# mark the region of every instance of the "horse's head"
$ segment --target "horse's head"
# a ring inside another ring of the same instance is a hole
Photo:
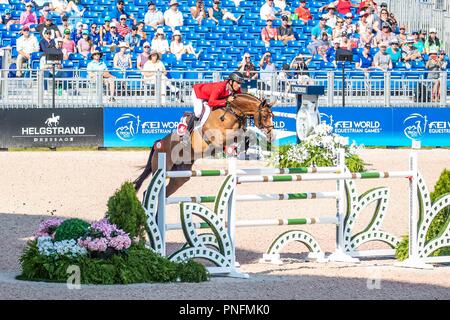
[[[275,102],[269,102],[265,99],[261,100],[251,95],[247,94],[238,94],[233,102],[238,109],[242,110],[243,113],[253,118],[255,126],[263,132],[266,136],[267,140],[271,142],[275,138],[274,134],[273,113],[271,109]]]

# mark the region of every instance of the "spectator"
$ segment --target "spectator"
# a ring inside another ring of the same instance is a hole
[[[55,68],[55,78],[68,78],[69,76],[65,70],[64,72],[61,62],[55,63],[55,61],[48,63],[46,54],[43,54],[40,60],[40,70],[45,70],[44,73],[44,91],[47,91],[48,86],[48,82],[46,79],[53,77],[53,68]],[[56,38],[54,43],[53,48],[61,53],[63,52],[61,47],[63,42],[63,38]],[[63,85],[63,90],[67,90],[67,85],[68,87],[67,81],[62,81]],[[59,87],[59,83],[56,81],[55,86]]]
[[[324,11],[322,10],[327,9],[331,6],[334,6],[341,15],[344,15],[351,11],[351,8],[359,8],[359,5],[350,3],[350,0],[339,0],[331,2],[331,3],[320,8],[319,7],[319,11]]]
[[[77,45],[77,49],[78,53],[82,54],[85,58],[92,52],[94,52],[94,46],[92,41],[89,36],[89,30],[83,30],[82,33],[82,38],[78,41]]]
[[[277,28],[273,27],[273,21],[274,17],[272,16],[268,16],[266,22],[266,27],[264,27],[261,31],[261,36],[262,40],[265,44],[266,48],[270,46],[270,41],[274,40],[278,40],[278,32]]]
[[[388,71],[388,70],[392,69],[392,61],[391,57],[386,51],[387,46],[386,43],[380,43],[379,49],[380,48],[379,52],[375,55],[373,63],[373,67],[380,69],[384,71]]]
[[[80,10],[78,7],[73,1],[63,0],[51,0],[50,4],[49,5],[51,10],[55,11],[56,12],[61,15],[68,13],[70,14],[73,11],[79,15],[80,16],[82,16],[85,10],[86,9]]]
[[[317,54],[322,57],[323,60],[327,59],[326,58],[326,53],[329,48],[333,46],[333,45],[328,33],[327,32],[323,32],[320,39],[314,44],[317,45],[317,46],[315,54]]]
[[[120,42],[121,41],[123,41],[123,37],[119,34],[118,35],[117,30],[116,23],[112,22],[111,24],[110,22],[110,31],[106,33],[104,37],[103,44],[105,46],[109,46],[111,49],[111,51],[114,51],[116,47]]]
[[[76,41],[74,42],[77,43],[78,43],[79,40],[83,38],[82,37],[83,26],[82,22],[78,22],[77,21],[75,31],[74,29],[71,35],[72,40]]]
[[[358,60],[356,63],[356,68],[358,69],[362,69],[365,71],[367,71],[372,67],[374,58],[373,57],[370,51],[372,49],[371,48],[370,44],[365,44],[364,47],[363,51],[358,55]]]
[[[325,61],[329,63],[333,63],[336,68],[336,53],[337,51],[340,47],[340,41],[338,40],[334,40],[333,43],[333,47],[330,47],[327,51],[325,57]]]
[[[113,64],[114,67],[123,71],[131,68],[132,65],[131,60],[131,56],[128,52],[127,54],[126,52],[129,47],[127,43],[125,42],[120,42],[118,47],[120,48],[119,52],[118,52],[114,55]]]
[[[299,7],[295,9],[294,13],[297,15],[298,19],[303,21],[306,23],[310,20],[314,19],[313,18],[309,9],[307,8],[306,7],[306,0],[300,0],[300,2]]]
[[[243,77],[250,80],[258,79],[258,75],[255,67],[251,60],[251,56],[250,53],[245,53],[242,60],[239,64],[238,67],[238,71],[242,73]]]
[[[38,24],[38,20],[35,12],[32,12],[32,5],[31,3],[27,3],[25,7],[27,9],[21,14],[19,22],[21,25],[30,27],[30,25],[34,24]]]
[[[334,4],[332,3],[327,6],[328,13],[324,14],[328,17],[326,25],[333,29],[336,25],[338,19],[337,15],[335,14],[336,12],[336,8]],[[338,18],[340,19],[343,21],[342,18]]]
[[[226,9],[222,9],[219,7],[220,1],[218,0],[214,0],[213,3],[213,7],[208,9],[209,18],[216,22],[217,26],[219,23],[219,21],[231,20],[237,23],[238,21],[243,15],[240,15],[237,19],[230,11],[229,13]]]
[[[348,37],[348,35],[346,31],[343,31],[340,38],[336,39],[337,41],[338,39],[340,48],[351,51],[353,47],[352,42]]]
[[[37,40],[34,35],[30,35],[30,31],[29,26],[25,25],[22,28],[22,36],[18,38],[16,44],[16,48],[18,53],[16,61],[16,66],[17,70],[16,74],[17,78],[22,76],[23,64],[25,62],[29,62],[32,52],[39,52],[39,45]]]
[[[140,23],[139,21],[137,33],[141,38],[141,41],[146,41],[147,39],[147,34],[144,30],[145,23],[141,21]]]
[[[102,46],[103,44],[105,35],[110,31],[110,28],[111,18],[108,16],[107,15],[104,19],[104,23],[100,28],[100,42]]]
[[[41,12],[42,12],[42,14],[39,19],[39,24],[43,24],[46,20],[47,16],[51,15],[50,12],[51,11],[49,6],[47,5],[45,6],[44,6]]]
[[[375,21],[373,27],[373,29],[377,32],[379,32],[381,28],[380,29],[380,25],[382,28],[384,25],[388,25],[390,27],[391,31],[395,30],[397,27],[397,22],[391,17],[390,17],[389,13],[386,9],[382,9],[380,12],[380,21]]]
[[[367,19],[368,19],[369,15],[370,15],[369,13],[365,11],[361,11],[359,21],[355,24],[358,26],[361,33],[372,33],[372,26]]]
[[[382,30],[378,32],[375,38],[374,39],[376,46],[380,46],[381,43],[387,43],[391,42],[394,38],[396,38],[394,34],[392,34],[390,25],[386,23],[385,22],[382,26]]]
[[[273,21],[273,17],[277,15],[277,12],[274,6],[274,4],[273,0],[266,0],[266,3],[263,5],[262,6],[260,10],[260,18],[263,20],[267,20],[269,16],[270,17],[271,17]]]
[[[399,42],[398,39],[394,39],[389,43],[390,47],[385,51],[391,56],[391,61],[394,63],[401,62],[402,54],[399,46]]]
[[[48,30],[49,30],[51,35],[51,39],[55,39],[56,37],[60,37],[61,35],[58,28],[53,22],[53,18],[49,15],[46,17],[46,21],[44,23],[40,24],[36,27],[36,31],[38,31],[41,35],[42,36]]]
[[[145,25],[151,26],[153,29],[157,29],[159,26],[163,26],[164,24],[164,20],[163,13],[159,10],[156,7],[155,3],[151,0],[148,4],[148,10],[145,15],[144,17],[144,21]]]
[[[167,73],[166,69],[164,65],[161,61],[161,55],[156,51],[152,51],[150,54],[150,58],[144,65],[143,70],[143,77],[146,83],[151,86],[156,84],[156,77],[159,72],[161,76],[161,102],[165,104],[166,98],[166,89],[168,85],[172,92],[177,92],[177,95],[179,95],[179,89],[176,88],[169,83],[170,81],[167,77]]]
[[[90,31],[89,36],[92,41],[92,42],[94,45],[96,47],[100,45],[100,36],[99,32],[97,28],[97,24],[95,23],[96,22],[92,23],[90,27]]]
[[[445,60],[445,52],[441,51],[438,57],[437,52],[435,49],[430,49],[429,54],[429,59],[426,64],[426,67],[428,71],[428,79],[433,80],[432,95],[432,102],[440,102],[440,85],[441,87],[440,78],[440,72],[446,70],[447,64]]]
[[[68,59],[70,54],[72,53],[76,53],[76,46],[75,41],[71,39],[70,33],[71,33],[69,29],[65,29],[64,31],[64,35],[63,42],[61,48],[64,55],[64,60],[66,60]]]
[[[343,25],[343,26],[345,30],[348,34],[355,33],[356,31],[356,24],[353,24],[353,14],[350,12],[345,15],[345,19]]]
[[[143,52],[138,55],[137,60],[137,68],[140,70],[142,70],[145,63],[149,60],[150,56],[150,44],[149,42],[145,42],[143,45]]]
[[[172,40],[170,46],[170,52],[175,55],[178,60],[180,60],[183,54],[191,54],[195,55],[197,59],[199,59],[198,58],[202,51],[201,51],[197,54],[191,44],[183,44],[182,38],[181,34],[179,30],[175,30],[172,36]]]
[[[367,44],[372,45],[374,41],[374,33],[370,30],[366,28],[366,29],[363,30],[365,31],[359,30],[360,37],[359,42],[360,47],[364,47]],[[360,26],[358,23],[356,26],[357,31],[360,27]]]
[[[402,47],[401,52],[402,50],[402,58],[406,65],[409,70],[411,67],[410,61],[417,61],[422,59],[422,56],[418,49],[414,46],[414,37],[407,36],[406,44]]]
[[[318,47],[322,45],[320,41],[318,41],[322,38],[323,32],[325,32],[329,35],[332,35],[332,29],[328,26],[326,24],[328,18],[326,15],[322,15],[322,16],[318,24],[312,29],[311,34],[311,41],[309,45],[307,47],[311,54],[317,54],[318,50]]]
[[[428,37],[425,41],[425,51],[428,55],[431,51],[434,51],[439,52],[442,47],[440,39],[436,37],[436,30],[435,28],[431,28],[429,32],[429,36]]]
[[[373,9],[375,13],[378,13],[378,5],[372,0],[365,0],[361,1],[358,8],[357,13],[359,13],[364,10],[365,11],[367,11],[367,9]]]
[[[128,18],[134,21],[134,24],[136,24],[136,20],[133,15],[134,14],[129,14],[125,11],[124,6],[124,2],[123,0],[119,0],[117,3],[116,7],[111,14],[111,20],[117,23],[121,22],[120,21],[120,17],[123,15],[125,15],[127,19]]]
[[[406,30],[406,26],[402,24],[400,27],[400,32],[398,36],[397,36],[401,47],[406,44],[407,36]]]
[[[114,94],[115,96],[115,84],[114,82],[115,78],[108,70],[106,64],[102,61],[100,61],[102,54],[100,51],[93,51],[92,54],[92,61],[88,63],[87,68],[88,76],[92,79],[96,79],[98,72],[101,72],[104,84],[109,88],[109,94],[110,98],[108,100],[111,102],[115,101]]]
[[[419,33],[420,32],[414,31],[413,30],[412,34],[414,38],[414,47],[418,50],[420,54],[423,54],[425,51],[425,47],[423,42],[421,40],[420,42]]]
[[[427,34],[426,30],[421,30],[419,34],[419,39],[423,44],[425,47],[425,42]]]
[[[39,48],[41,52],[45,52],[48,47],[54,47],[55,45],[55,43],[51,36],[51,30],[48,29],[44,31],[41,41],[39,43]]]
[[[179,26],[183,26],[183,14],[178,10],[179,4],[176,0],[171,0],[169,4],[170,8],[164,12],[164,17],[165,25],[166,25],[172,28],[172,30]]]
[[[308,67],[312,60],[312,56],[308,57],[302,54],[298,54],[297,56],[293,58],[290,65],[290,69],[294,71],[295,72],[295,76],[302,82],[301,84],[306,81],[307,83],[310,79],[309,76]]]
[[[72,29],[72,27],[69,22],[67,16],[63,16],[62,19],[62,25],[58,26],[58,28],[60,32],[60,34],[64,34],[64,31],[67,29],[69,29],[70,32]]]
[[[282,15],[290,16],[291,14],[290,12],[286,10],[287,5],[285,0],[274,0],[274,5],[276,12],[277,16],[278,15],[284,16]]]
[[[125,42],[128,44],[131,51],[135,51],[135,48],[140,46],[141,40],[142,40],[140,35],[138,33],[137,35],[138,27],[133,25],[131,33],[128,34],[125,38]]]
[[[343,19],[339,17],[336,22],[336,26],[333,28],[332,33],[332,39],[334,40],[340,38],[341,38],[343,32],[347,30],[346,29],[344,26],[344,21]]]
[[[125,15],[121,15],[120,18],[120,22],[121,23],[117,24],[117,33],[120,34],[123,38],[130,33],[131,33],[131,29],[130,28],[127,24],[127,16]]]
[[[277,72],[275,64],[271,61],[272,56],[270,52],[266,52],[262,57],[259,64],[261,73],[260,74],[260,78],[262,81],[262,90],[267,90],[271,88],[271,86],[272,76]]]
[[[289,23],[289,17],[285,15],[285,16],[282,17],[282,25],[278,27],[278,39],[282,41],[285,45],[289,42],[287,41],[295,40],[294,31],[293,33],[292,27]]]
[[[349,42],[350,40],[350,45],[352,49],[363,47],[363,45],[361,42],[361,35],[358,28],[356,27],[355,31],[351,33],[348,33],[347,31]]]
[[[157,52],[161,55],[170,52],[169,45],[167,39],[165,38],[165,34],[162,28],[158,28],[153,40],[151,44],[152,50]]]
[[[197,0],[196,4],[197,5],[190,8],[190,12],[194,20],[195,19],[198,23],[200,26],[201,24],[201,23],[206,17],[206,11],[205,6],[203,0]]]

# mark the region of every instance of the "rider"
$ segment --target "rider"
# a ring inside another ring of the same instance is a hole
[[[241,93],[241,85],[245,80],[241,72],[232,72],[226,80],[218,82],[206,83],[202,83],[193,85],[192,98],[194,109],[194,114],[197,120],[200,118],[203,111],[203,104],[205,103],[209,108],[205,108],[205,113],[204,118],[207,119],[211,108],[215,108],[225,107],[230,102],[234,100],[234,95],[240,93]],[[178,127],[178,132],[181,136],[186,132],[187,126],[185,122],[185,117],[183,117]]]

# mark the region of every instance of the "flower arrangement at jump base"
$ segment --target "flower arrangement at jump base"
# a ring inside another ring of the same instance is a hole
[[[348,139],[332,132],[332,127],[324,123],[316,126],[311,134],[298,144],[292,145],[282,146],[278,149],[278,153],[271,158],[271,162],[282,168],[296,167],[323,166],[332,166],[337,164],[338,154],[338,150],[342,147],[345,151],[345,162],[350,171],[355,172],[359,172],[364,171],[364,161],[356,154],[364,146],[357,146],[353,140],[351,145],[346,144]]]
[[[172,262],[166,258],[159,255],[145,246],[145,238],[141,230],[145,230],[145,213],[130,182],[126,182],[108,201],[108,211],[105,218],[91,223],[75,218],[67,219],[51,218],[41,222],[33,240],[29,241],[20,259],[23,273],[17,279],[42,281],[63,282],[68,280],[70,267],[75,266],[80,270],[80,284],[119,284],[153,282],[166,282],[173,281],[196,282],[208,280],[206,269],[199,263],[192,261],[181,263]]]

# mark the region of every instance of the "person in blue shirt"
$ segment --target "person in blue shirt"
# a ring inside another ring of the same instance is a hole
[[[340,47],[340,41],[338,40],[334,40],[333,45],[333,47],[330,47],[326,52],[325,61],[334,63],[336,67],[336,61],[335,63],[336,57],[336,52]]]
[[[96,50],[91,54],[92,61],[88,63],[86,70],[88,73],[89,78],[94,79],[96,78],[98,73],[102,73],[103,82],[109,90],[109,97],[110,95],[109,101],[114,103],[115,99],[114,97],[115,93],[115,85],[114,81],[115,77],[109,72],[107,67],[105,63],[100,60],[103,54],[100,51]]]
[[[123,41],[123,37],[119,34],[117,33],[116,26],[116,22],[115,24],[114,22],[110,24],[110,31],[106,33],[103,39],[103,45],[108,46],[118,46],[119,44],[119,42]]]
[[[41,52],[45,52],[47,48],[51,47],[55,47],[55,42],[52,38],[51,40],[51,30],[48,29],[44,31],[43,35],[43,39],[40,40],[39,44],[40,50]]]
[[[394,63],[401,62],[402,60],[402,53],[399,46],[399,42],[396,38],[390,41],[390,46],[386,51],[391,57],[392,62]]]
[[[76,24],[76,28],[72,31],[71,35],[71,39],[76,43],[82,38],[83,24],[82,22],[77,22]]]
[[[89,36],[91,40],[95,46],[99,46],[100,39],[100,35],[98,29],[97,30],[97,25],[96,23],[92,23],[90,27],[90,31]]]
[[[125,38],[125,43],[126,41],[129,45],[131,51],[134,51],[136,47],[139,47],[141,41],[141,37],[138,33],[137,35],[138,28],[137,26],[133,26],[132,28],[132,32],[126,35]]]
[[[134,18],[133,14],[129,14],[125,11],[124,6],[124,2],[123,0],[119,0],[115,8],[109,15],[113,21],[118,22],[116,23],[120,22],[120,16],[122,15],[126,15],[127,19],[130,19],[134,21],[134,24],[137,24],[135,17]]]
[[[366,44],[364,47],[363,51],[358,55],[358,60],[356,63],[356,68],[358,69],[362,69],[366,71],[373,66],[373,57],[371,53],[370,52],[371,48],[370,44]]]
[[[317,54],[318,48],[321,45],[319,40],[321,39],[323,32],[325,32],[331,36],[332,34],[332,30],[328,25],[327,27],[326,23],[328,19],[328,16],[324,15],[323,14],[318,25],[313,28],[311,32],[311,42],[307,47],[310,52],[312,55]]]

